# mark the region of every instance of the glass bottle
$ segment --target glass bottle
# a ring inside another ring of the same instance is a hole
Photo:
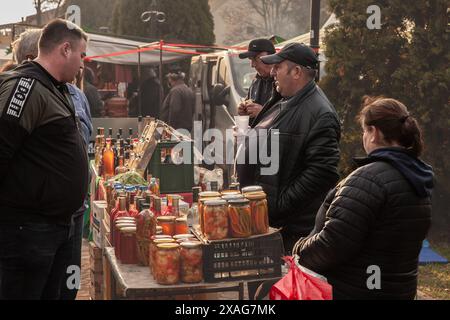
[[[199,195],[201,191],[201,187],[195,187],[191,190],[193,190],[193,202],[191,207],[188,212],[187,223],[190,228],[194,227],[194,228],[198,226],[199,224],[199,216],[198,205]]]
[[[111,140],[109,137],[106,141],[106,147],[103,153],[103,167],[105,180],[110,180],[108,179],[114,177],[115,173],[114,160],[114,153],[111,146]]]

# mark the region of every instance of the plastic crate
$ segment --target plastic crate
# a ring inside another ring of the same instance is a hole
[[[148,173],[155,177],[160,179],[160,194],[187,193],[192,192],[192,188],[194,185],[194,166],[193,145],[191,142],[191,160],[190,164],[181,164],[179,165],[170,163],[170,157],[164,157],[163,151],[171,149],[178,145],[178,142],[162,142],[158,143],[148,166]]]
[[[262,277],[268,278],[281,276],[282,259],[284,252],[282,237],[278,230],[271,230],[270,234],[243,239],[231,239],[220,241],[211,241],[204,245],[203,255],[204,267],[204,274],[205,282],[216,282],[255,279]]]

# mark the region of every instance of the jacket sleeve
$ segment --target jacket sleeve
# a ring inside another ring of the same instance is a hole
[[[179,121],[180,117],[186,117],[186,111],[184,108],[184,104],[182,92],[181,90],[174,90],[170,98],[169,105],[169,120],[168,118],[169,123],[175,130],[179,129],[183,129],[184,128],[179,128],[179,125],[177,125],[181,122]]]
[[[281,216],[284,214],[292,214],[292,208],[306,207],[316,198],[317,194],[325,193],[335,186],[339,178],[337,171],[337,167],[339,160],[339,150],[340,126],[337,117],[331,113],[326,113],[317,119],[305,140],[305,151],[303,155],[305,165],[301,172],[296,176],[281,190],[277,203],[277,211]]]
[[[325,223],[321,231],[306,238],[300,239],[294,247],[293,253],[299,255],[300,259],[300,264],[318,273],[324,272],[350,259],[358,253],[364,244],[367,237],[375,222],[377,214],[382,207],[386,200],[387,195],[382,183],[378,181],[376,176],[370,175],[364,167],[359,169],[352,174],[344,181],[327,211],[326,216]]]
[[[21,147],[27,137],[34,129],[41,114],[40,101],[40,97],[35,88],[35,80],[31,79],[20,78],[3,83],[0,87],[0,183],[8,173],[8,169],[12,162],[16,153]]]

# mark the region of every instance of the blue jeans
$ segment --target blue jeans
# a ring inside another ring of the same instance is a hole
[[[72,244],[69,240],[70,227],[66,226],[50,224],[23,224],[21,225],[0,225],[0,300],[58,300],[60,296],[60,289],[62,281],[72,254]]]

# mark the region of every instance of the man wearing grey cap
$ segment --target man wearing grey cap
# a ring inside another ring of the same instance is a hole
[[[277,90],[283,98],[277,102],[266,105],[255,120],[256,128],[274,130],[279,130],[279,158],[280,168],[277,175],[261,175],[261,170],[255,170],[255,183],[261,185],[267,194],[271,227],[281,228],[286,251],[289,253],[297,240],[301,237],[307,236],[313,229],[315,221],[316,213],[329,190],[334,187],[339,178],[337,170],[339,158],[340,123],[336,111],[324,93],[315,83],[316,71],[318,67],[318,60],[314,50],[303,44],[293,43],[285,46],[279,53],[261,57],[262,62],[269,65],[273,65],[272,72]]]
[[[243,116],[247,115],[251,118],[250,124],[255,125],[254,120],[262,109],[265,104],[269,102],[276,91],[274,87],[274,80],[271,74],[271,66],[263,63],[260,58],[276,52],[274,45],[269,39],[257,39],[251,41],[248,47],[248,51],[239,54],[240,59],[250,59],[252,68],[256,70],[257,74],[249,89],[249,91],[245,101],[244,101],[239,105],[238,110],[239,115]]]

